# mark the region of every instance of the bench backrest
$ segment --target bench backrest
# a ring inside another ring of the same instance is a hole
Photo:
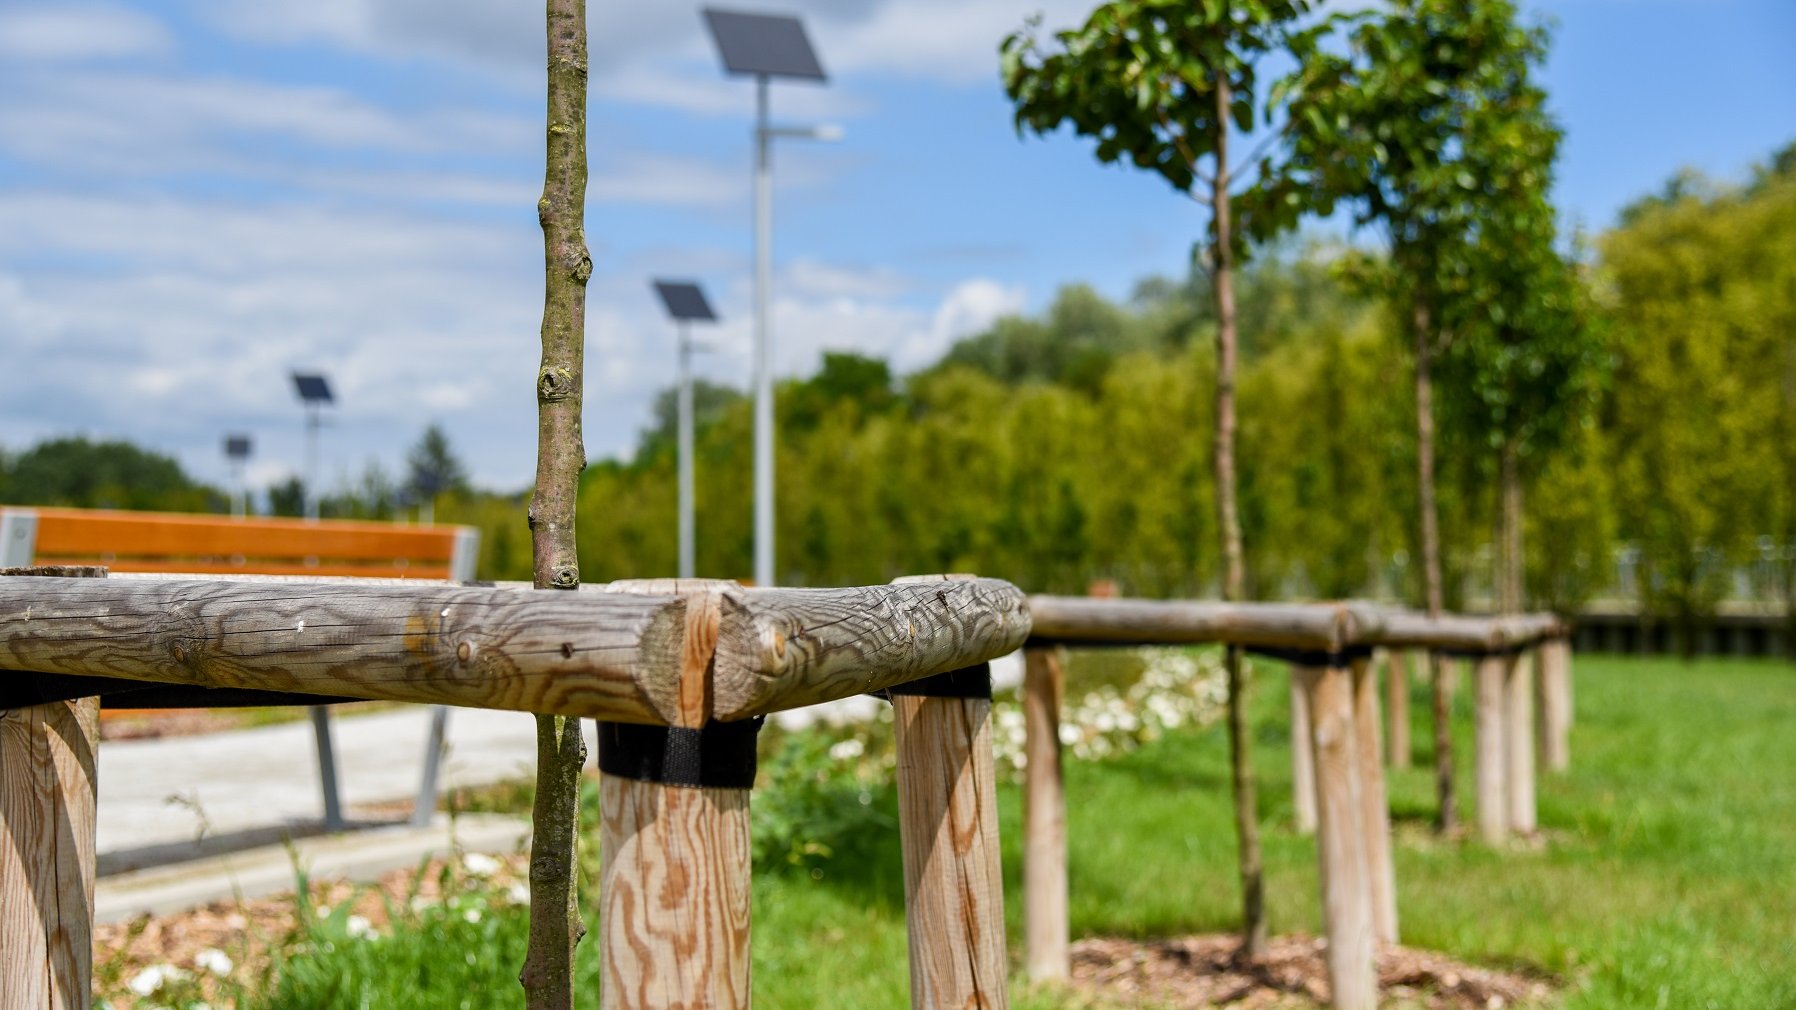
[[[480,534],[473,526],[406,526],[366,521],[245,518],[169,513],[8,506],[0,510],[0,567],[55,564],[103,565],[118,572],[340,576],[473,580]]]

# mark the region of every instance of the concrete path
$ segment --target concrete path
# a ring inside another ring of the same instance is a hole
[[[242,730],[160,739],[102,742],[99,754],[98,846],[103,874],[318,832],[322,805],[311,723],[303,721]],[[352,820],[356,807],[412,798],[419,786],[429,709],[411,707],[333,719],[342,800]],[[533,775],[535,753],[534,720],[529,714],[458,708],[450,711],[443,787],[476,785]]]

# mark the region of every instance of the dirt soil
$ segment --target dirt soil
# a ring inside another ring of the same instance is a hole
[[[1328,985],[1323,943],[1319,939],[1298,935],[1274,938],[1266,957],[1250,965],[1236,957],[1240,939],[1233,935],[1204,935],[1165,940],[1145,941],[1097,937],[1075,942],[1071,950],[1072,985],[1105,1005],[1137,1006],[1181,1010],[1216,1007],[1293,1010],[1327,1005]],[[1435,952],[1396,947],[1380,952],[1377,963],[1382,1006],[1440,1010],[1496,1010],[1543,1005],[1554,991],[1545,977],[1472,967]]]

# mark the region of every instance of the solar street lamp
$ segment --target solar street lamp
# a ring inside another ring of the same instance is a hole
[[[322,422],[321,411],[324,406],[334,404],[334,398],[328,381],[323,374],[294,372],[292,376],[295,389],[307,413],[307,450],[305,496],[305,517],[313,521],[319,518],[318,485],[318,437]]]
[[[822,82],[827,78],[798,17],[755,14],[706,8],[703,15],[728,74],[754,76],[757,92],[754,177],[755,303],[753,362],[755,491],[754,508],[754,578],[757,585],[774,586],[773,404],[770,359],[771,333],[769,315],[772,217],[771,142],[776,137],[822,140],[840,140],[841,129],[830,126],[810,127],[772,126],[769,121],[769,83],[775,77]]]
[[[688,327],[692,321],[715,322],[717,318],[697,283],[657,280],[653,284],[669,317],[676,322],[679,346],[678,391],[678,577],[693,578],[695,569],[695,540],[693,454],[693,401],[691,367],[692,344]]]
[[[230,434],[225,437],[223,445],[224,453],[230,464],[233,482],[232,503],[232,515],[237,518],[244,518],[246,510],[245,466],[253,451],[253,444],[250,436],[243,434]]]

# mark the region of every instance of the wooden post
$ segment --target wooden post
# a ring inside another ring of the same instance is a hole
[[[1538,648],[1536,662],[1538,747],[1540,764],[1549,772],[1559,773],[1568,770],[1570,761],[1569,732],[1572,719],[1571,679],[1569,666],[1570,644],[1567,638],[1553,638],[1542,642]]]
[[[1509,829],[1516,834],[1532,835],[1537,827],[1533,698],[1533,657],[1530,651],[1519,651],[1508,655],[1505,673],[1505,707],[1504,723],[1506,746],[1505,785]]]
[[[1386,686],[1387,714],[1385,729],[1389,767],[1399,770],[1409,768],[1411,764],[1411,749],[1409,705],[1409,683],[1407,656],[1402,649],[1390,649],[1385,651],[1387,677]]]
[[[604,774],[601,778],[601,866],[599,884],[601,938],[601,1007],[605,1010],[669,1010],[686,1007],[725,1010],[749,1007],[750,860],[749,790],[674,786]],[[620,724],[601,723],[601,733]]]
[[[12,1010],[68,1010],[88,1007],[92,999],[92,926],[96,873],[98,697],[0,711],[0,1006]],[[105,576],[105,568],[7,569],[5,575]]]
[[[1398,943],[1398,920],[1389,812],[1381,754],[1379,726],[1379,693],[1377,676],[1369,657],[1353,659],[1352,672],[1357,770],[1361,787],[1360,807],[1372,911],[1376,938],[1380,944]]]
[[[1028,976],[1035,981],[1062,981],[1069,975],[1069,939],[1065,801],[1059,724],[1064,692],[1064,673],[1061,652],[1057,647],[1031,647],[1026,650],[1023,702],[1026,736],[1026,777],[1024,797],[1024,848],[1025,965]]]
[[[1003,1010],[1008,1006],[1003,902],[990,722],[989,669],[981,668],[931,677],[891,691],[896,727],[897,765],[913,1010],[976,1008],[980,1010]],[[927,696],[902,691],[955,691],[946,678],[956,681],[984,679],[984,696]]]
[[[1501,655],[1491,654],[1478,658],[1476,672],[1477,697],[1476,716],[1476,770],[1478,821],[1481,835],[1486,842],[1494,844],[1502,841],[1508,832],[1505,737],[1505,686],[1507,659]]]
[[[598,723],[601,778],[601,866],[599,878],[602,1010],[745,1010],[750,1004],[750,905],[751,875],[750,792],[755,772],[754,749],[760,721],[723,723],[709,722],[711,680],[723,591],[736,583],[713,580],[646,580],[608,585],[608,591],[688,597],[678,685],[678,726],[664,727]]]
[[[1292,762],[1292,794],[1295,826],[1298,833],[1307,835],[1315,833],[1317,820],[1315,768],[1310,721],[1309,696],[1302,683],[1300,668],[1293,666],[1290,673],[1291,740]]]
[[[1346,668],[1302,666],[1295,669],[1309,703],[1318,817],[1318,848],[1332,1005],[1337,1010],[1372,1010],[1376,1005],[1377,984],[1374,960],[1374,925],[1358,774],[1352,677]]]

